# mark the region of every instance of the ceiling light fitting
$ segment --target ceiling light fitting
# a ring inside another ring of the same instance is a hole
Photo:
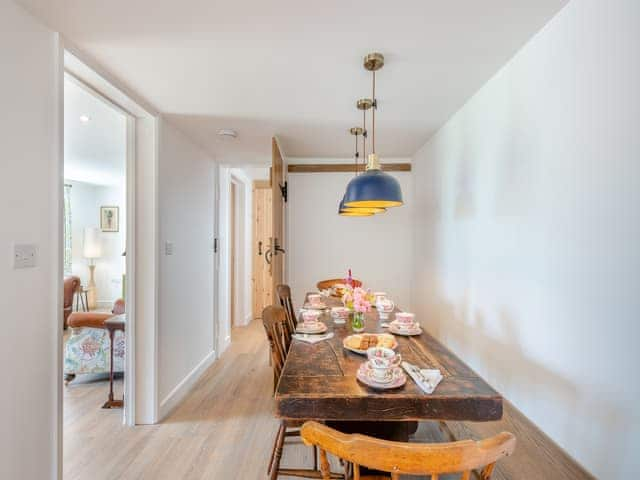
[[[364,111],[372,108],[372,152],[368,157],[366,171],[352,179],[348,185],[343,200],[346,207],[388,208],[403,205],[403,200],[401,188],[397,179],[381,170],[379,159],[375,149],[375,116],[377,108],[376,87],[376,71],[382,68],[384,64],[384,56],[379,53],[372,53],[365,56],[363,63],[364,68],[372,73],[372,99],[362,99],[357,101],[357,108]]]

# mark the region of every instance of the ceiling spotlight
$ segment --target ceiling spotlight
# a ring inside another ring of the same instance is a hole
[[[221,138],[226,139],[233,139],[237,138],[238,135],[236,131],[232,129],[220,129],[217,133]]]
[[[84,114],[80,116],[79,119],[82,123],[87,123],[92,119],[87,115]]]

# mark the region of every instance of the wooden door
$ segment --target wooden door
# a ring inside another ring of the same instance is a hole
[[[270,243],[272,228],[272,192],[270,182],[266,181],[255,181],[253,185],[253,208],[252,212],[253,230],[253,274],[252,278],[253,286],[253,318],[260,318],[262,310],[273,303],[273,295],[271,267],[265,260],[265,253]]]
[[[272,238],[270,244],[270,253],[269,257],[272,269],[272,278],[273,290],[275,293],[277,285],[284,283],[284,268],[285,262],[284,257],[286,249],[285,242],[285,203],[283,191],[284,188],[286,192],[286,172],[283,158],[276,139],[272,137],[272,158],[271,177],[272,199]]]

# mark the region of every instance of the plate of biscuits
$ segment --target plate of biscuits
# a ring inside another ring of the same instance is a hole
[[[393,335],[385,333],[378,334],[372,333],[365,333],[361,334],[355,334],[344,338],[343,343],[344,348],[358,354],[366,355],[368,348],[375,347],[381,347],[390,348],[395,350],[397,348],[398,344]]]

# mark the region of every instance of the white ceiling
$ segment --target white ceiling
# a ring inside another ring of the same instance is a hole
[[[380,51],[386,56],[386,65],[378,75],[378,153],[382,156],[406,157],[412,155],[445,121],[565,4],[567,0],[370,0],[366,2],[279,0],[235,0],[231,1],[205,0],[161,1],[154,0],[19,0],[22,4],[68,38],[90,58],[103,66],[126,86],[141,95],[191,137],[224,162],[256,163],[270,159],[270,136],[278,134],[287,155],[301,157],[350,157],[354,145],[346,129],[360,123],[361,117],[355,108],[355,99],[370,95],[370,75],[363,69],[361,59],[369,51]],[[215,135],[219,128],[235,128],[240,136],[233,142],[219,142]]]
[[[102,185],[114,185],[122,182],[125,175],[126,155],[126,117],[79,85],[71,78],[65,75],[64,88],[64,171],[65,179],[87,182]],[[81,121],[80,117],[86,115],[91,119],[86,123]]]

